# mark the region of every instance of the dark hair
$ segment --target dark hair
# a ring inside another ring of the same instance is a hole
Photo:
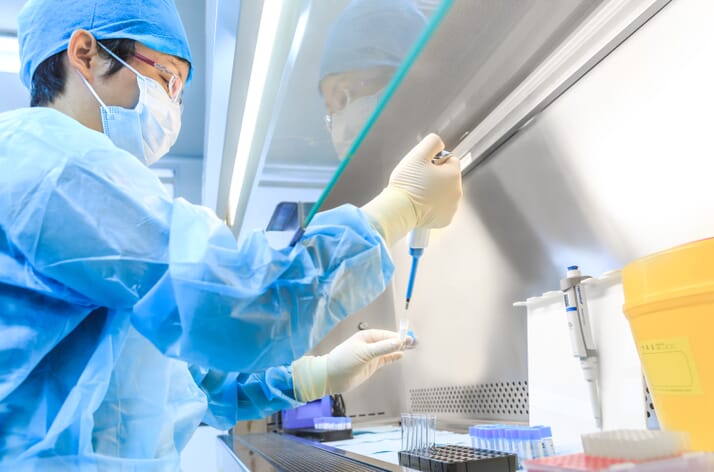
[[[63,92],[66,80],[66,72],[63,61],[66,50],[50,56],[37,67],[32,77],[31,107],[46,106],[53,102],[55,98]],[[123,60],[127,61],[135,52],[135,41],[130,39],[111,39],[99,41],[111,51]],[[104,77],[112,76],[122,68],[122,64],[112,57],[103,49],[103,48],[98,47],[99,54],[111,60],[111,65]]]

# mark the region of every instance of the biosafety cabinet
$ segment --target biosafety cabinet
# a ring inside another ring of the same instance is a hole
[[[532,408],[559,410],[559,403],[548,405],[549,367],[555,384],[574,360],[571,353],[550,350],[564,332],[565,316],[531,316],[551,301],[562,304],[559,284],[569,266],[576,265],[591,277],[592,317],[621,315],[622,294],[617,271],[633,259],[714,234],[714,152],[710,131],[714,106],[714,29],[714,3],[708,0],[497,0],[416,1],[429,21],[401,75],[395,73],[382,105],[347,165],[336,158],[326,131],[315,132],[324,112],[317,87],[318,73],[304,64],[317,64],[327,28],[347,2],[302,1],[283,21],[294,40],[278,45],[263,95],[279,118],[257,115],[253,145],[245,158],[243,191],[229,197],[229,179],[241,143],[225,131],[239,128],[250,94],[235,93],[250,80],[247,64],[255,61],[234,47],[259,40],[256,6],[244,1],[236,17],[238,42],[222,61],[219,47],[213,57],[209,124],[204,199],[229,221],[254,221],[265,227],[277,202],[265,197],[319,203],[322,210],[346,203],[362,205],[384,188],[392,168],[427,132],[439,132],[451,152],[461,159],[465,197],[451,226],[432,232],[431,243],[421,260],[414,295],[407,313],[403,306],[410,261],[406,240],[391,248],[396,270],[390,288],[370,306],[346,319],[312,351],[322,354],[363,326],[393,329],[406,317],[419,340],[419,347],[343,397],[354,424],[397,421],[401,412],[434,413],[443,427],[461,431],[478,422],[528,423]],[[605,422],[620,427],[617,418],[627,418],[630,426],[652,427],[655,413],[649,410],[626,320],[596,321],[598,343],[608,352],[602,371]],[[561,405],[576,417],[590,418],[587,404],[569,403],[578,393],[567,393]],[[217,1],[215,44],[223,40],[221,27],[223,2]],[[341,173],[323,201],[319,197],[338,169]],[[578,369],[573,369],[571,385],[584,382]],[[638,399],[642,399],[618,406],[618,398]],[[295,46],[294,37],[302,30],[301,45]]]

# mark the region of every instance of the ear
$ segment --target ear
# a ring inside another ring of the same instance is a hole
[[[94,75],[98,73],[99,59],[96,40],[90,32],[82,29],[78,29],[73,32],[70,39],[67,51],[69,66],[78,71],[84,78],[92,83]]]

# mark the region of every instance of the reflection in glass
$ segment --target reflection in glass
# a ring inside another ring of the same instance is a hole
[[[419,10],[413,0],[352,0],[341,12],[331,27],[326,39],[321,61],[319,89],[326,107],[326,120],[338,157],[346,158],[352,144],[373,112],[392,77],[416,42],[427,23],[427,19]]]
[[[243,229],[265,228],[272,213],[252,215],[250,207],[272,209],[281,201],[313,201],[317,202],[305,219],[308,224],[339,172],[344,169],[378,114],[396,89],[401,79],[451,4],[451,0],[337,0],[328,2],[312,0],[305,2],[307,14],[304,31],[298,34],[298,21],[294,25],[294,34],[283,32],[285,38],[291,38],[290,54],[286,54],[280,84],[271,90],[275,99],[271,111],[258,171],[249,194],[250,201],[243,202],[237,212],[237,221],[246,220]]]

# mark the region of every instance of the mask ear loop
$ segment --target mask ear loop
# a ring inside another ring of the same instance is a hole
[[[91,93],[99,103],[101,107],[105,109],[109,109],[108,108],[88,81],[79,71],[76,71],[80,78],[84,83],[87,87]]]
[[[102,42],[97,41],[97,44],[103,49],[111,56],[119,62],[125,67],[132,71],[136,76],[142,76],[139,72],[123,60],[101,43]],[[94,89],[89,83],[87,79],[78,71],[76,71],[89,90],[99,103],[105,110],[109,108],[106,105]]]
[[[140,77],[145,77],[141,74],[133,67],[126,62],[105,46],[101,43],[102,42],[97,41],[97,44],[103,49],[111,56],[125,67],[132,71],[134,74]]]

